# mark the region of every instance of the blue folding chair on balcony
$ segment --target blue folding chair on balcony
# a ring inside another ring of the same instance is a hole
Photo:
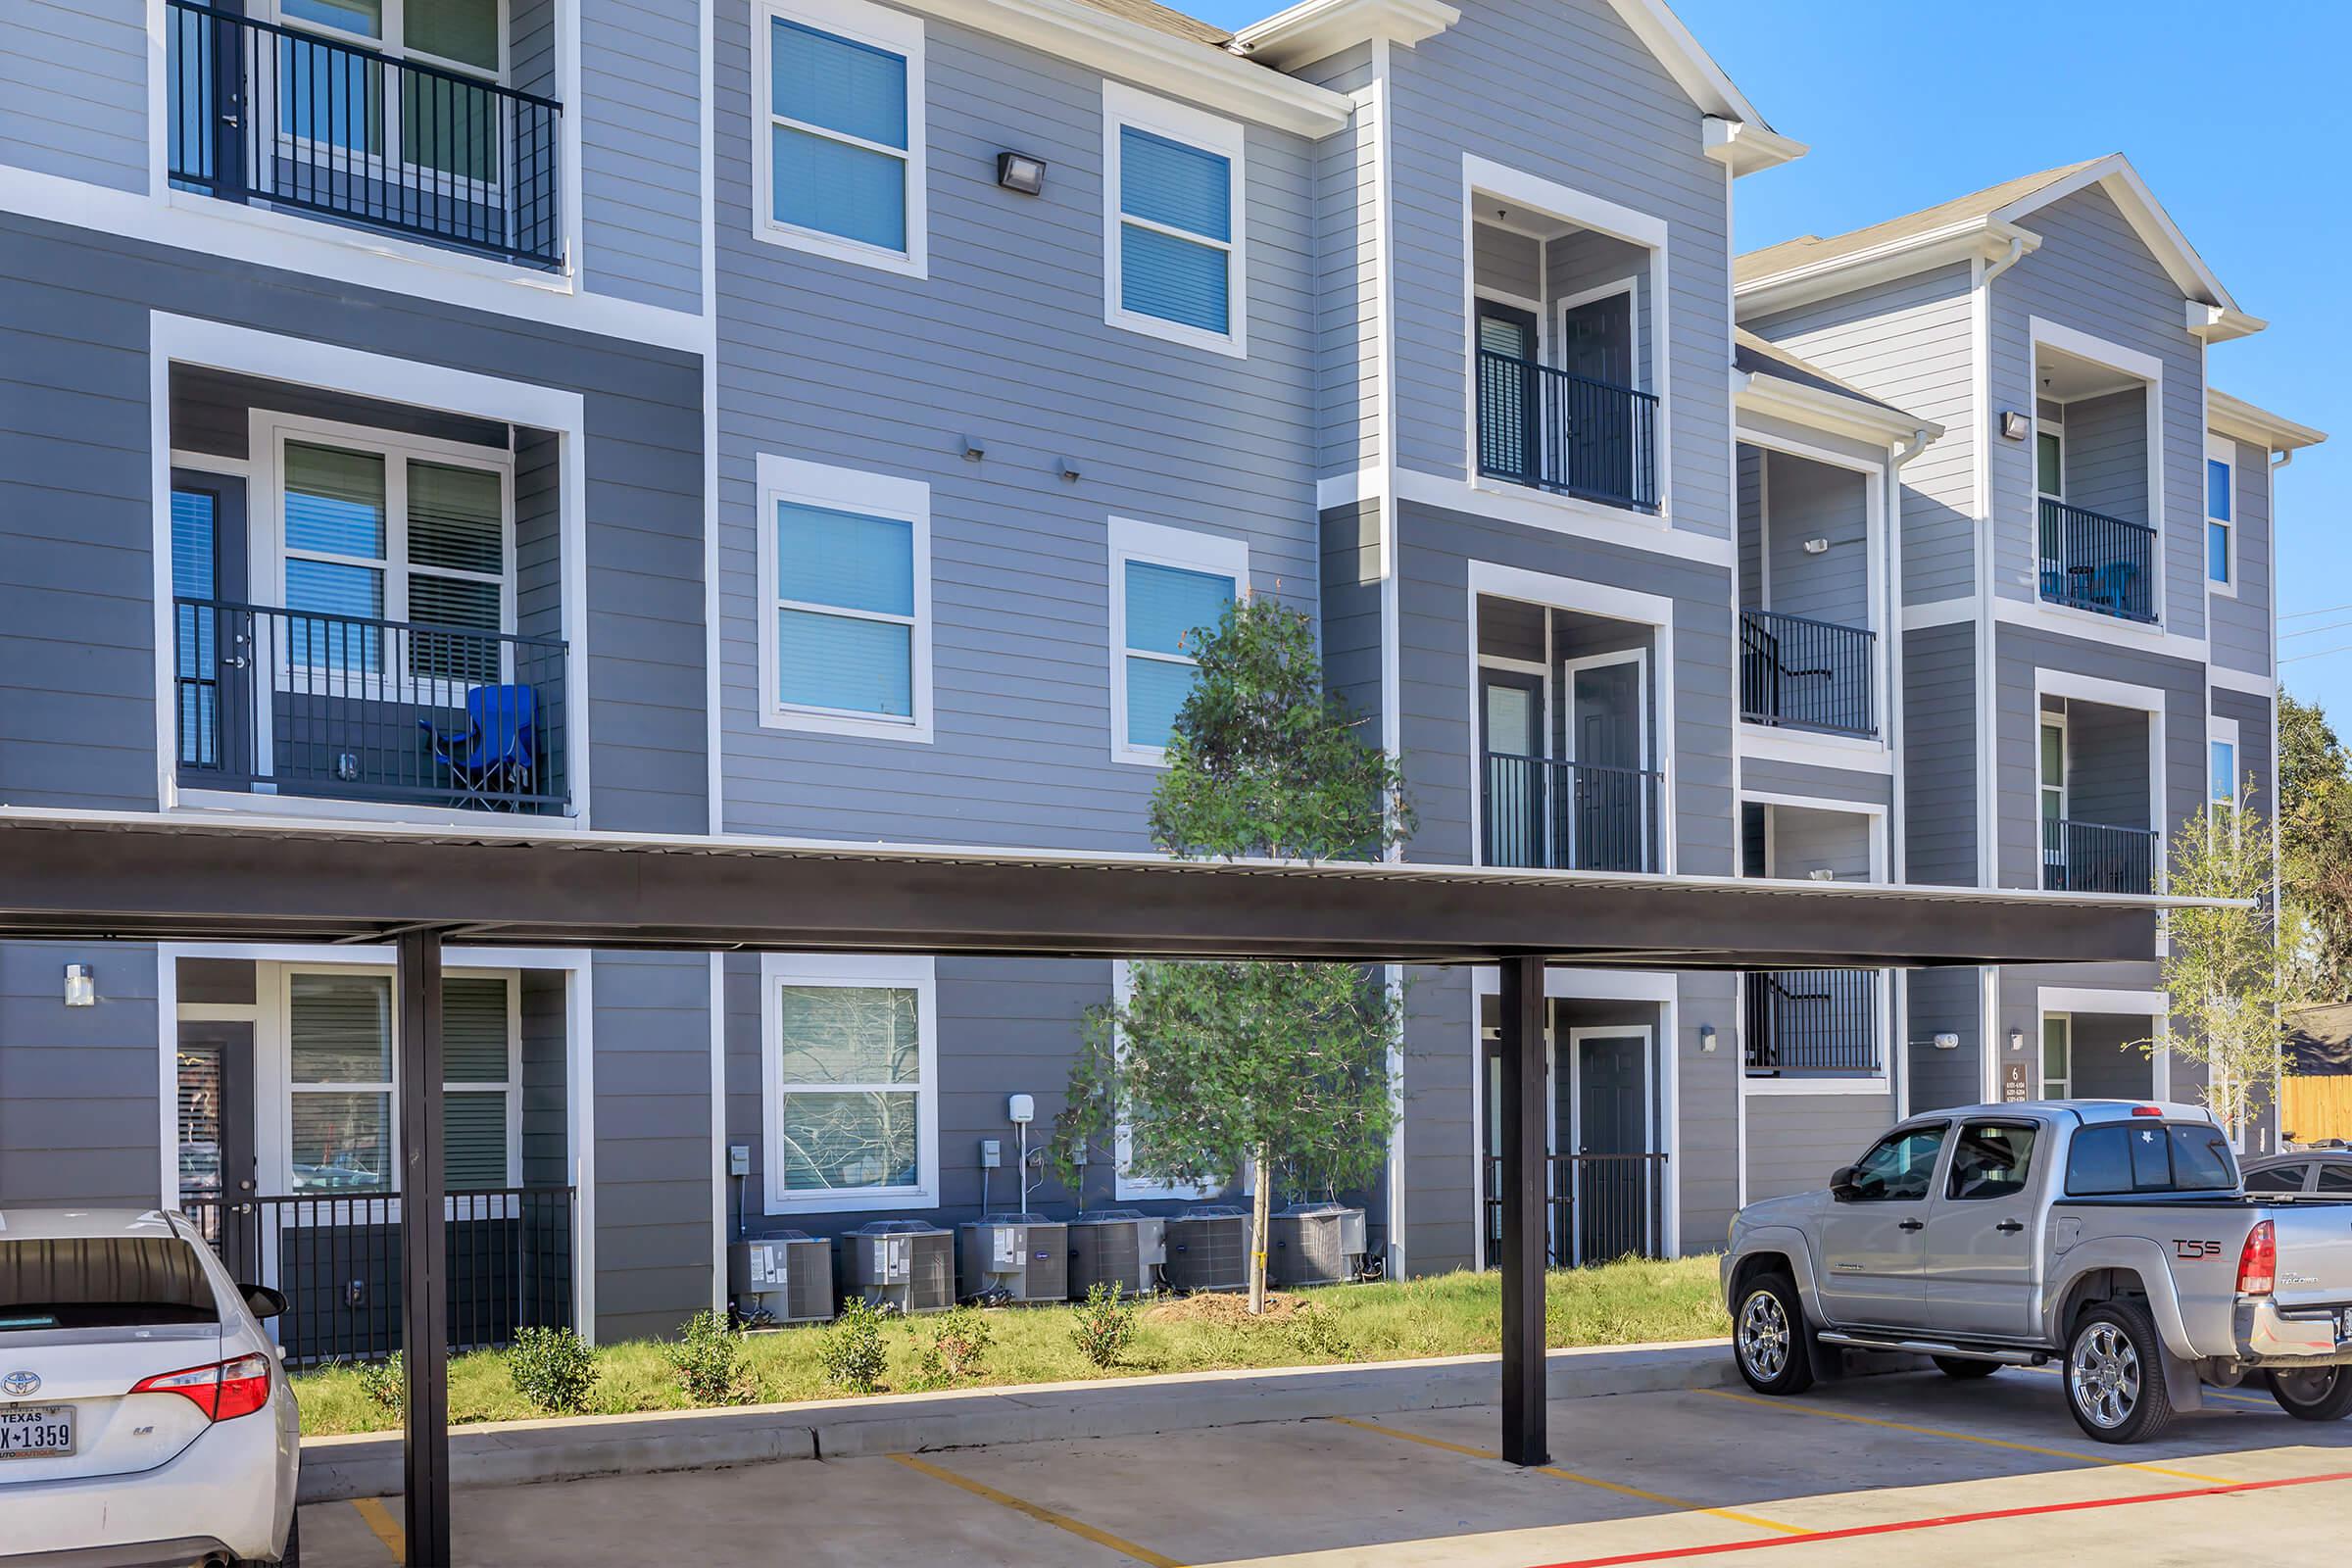
[[[2126,562],[2110,562],[2100,566],[2093,576],[2089,596],[2093,603],[2118,615],[2127,615],[2132,612],[2131,598],[2137,571],[2132,564]]]
[[[469,687],[466,701],[466,726],[461,731],[441,732],[426,718],[416,722],[426,732],[434,759],[448,770],[458,805],[495,809],[517,809],[534,786],[536,689],[525,684]]]

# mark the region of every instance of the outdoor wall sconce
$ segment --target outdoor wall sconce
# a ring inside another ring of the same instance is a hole
[[[2008,1048],[2011,1053],[2018,1053],[2022,1052],[2024,1041],[2023,1029],[2013,1028],[2008,1031]]]
[[[1936,1050],[1950,1051],[1957,1050],[1959,1045],[1959,1035],[1955,1032],[1939,1032],[1933,1037],[1933,1044]]]
[[[1001,187],[1025,195],[1041,194],[1047,166],[1041,159],[1011,151],[1001,151],[997,160],[997,179]]]
[[[1717,1050],[1718,1032],[1712,1024],[1702,1024],[1698,1032],[1699,1042],[1702,1053],[1712,1054]]]
[[[79,1007],[94,1006],[96,1002],[94,972],[90,964],[74,963],[64,966],[64,1001],[66,1005]]]
[[[2004,438],[2013,441],[2025,441],[2030,433],[2031,423],[2028,416],[2021,411],[2009,410],[2001,414],[2001,432]]]

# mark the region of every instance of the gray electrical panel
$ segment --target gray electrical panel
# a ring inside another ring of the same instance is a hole
[[[1083,1299],[1094,1285],[1117,1285],[1125,1295],[1146,1295],[1158,1289],[1160,1273],[1167,1259],[1166,1221],[1132,1209],[1111,1209],[1078,1217],[1069,1224],[1068,1297],[1073,1300]]]
[[[1247,1210],[1229,1205],[1200,1205],[1165,1222],[1165,1280],[1171,1289],[1187,1292],[1245,1290],[1249,1284],[1250,1216]]]
[[[1294,1204],[1268,1216],[1268,1280],[1275,1286],[1295,1286],[1345,1283],[1358,1278],[1367,1245],[1364,1211],[1332,1202]]]
[[[831,1243],[800,1231],[783,1231],[767,1237],[735,1241],[728,1250],[728,1284],[739,1319],[748,1327],[829,1321],[835,1313]]]
[[[920,1220],[877,1220],[842,1235],[841,1261],[845,1291],[872,1303],[910,1313],[945,1311],[955,1304],[955,1239],[950,1232]]]
[[[1029,1213],[995,1213],[957,1226],[962,1297],[967,1299],[990,1295],[1016,1302],[1063,1301],[1067,1295],[1068,1241],[1066,1224]]]

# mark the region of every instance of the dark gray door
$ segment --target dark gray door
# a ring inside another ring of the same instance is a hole
[[[1641,662],[1629,655],[1621,661],[1567,670],[1569,755],[1573,764],[1571,815],[1575,857],[1571,864],[1575,869],[1646,870],[1648,788],[1642,770],[1643,693]]]
[[[1560,364],[1573,379],[1565,385],[1567,476],[1570,489],[1612,500],[1636,499],[1633,463],[1638,417],[1634,394],[1633,296],[1629,291],[1590,301],[1562,311]]]
[[[1478,303],[1476,349],[1481,471],[1527,484],[1542,482],[1543,372],[1538,365],[1541,351],[1539,321],[1532,312],[1485,299]]]
[[[1586,1035],[1577,1044],[1578,1262],[1596,1263],[1649,1250],[1651,1206],[1646,1105],[1647,1036],[1635,1033],[1624,1035]]]
[[[243,1021],[183,1021],[178,1025],[177,1054],[178,1170],[181,1197],[220,1250],[224,1264],[239,1281],[259,1281],[257,1187],[253,1079],[253,1024]]]
[[[246,605],[247,562],[244,480],[234,477],[174,468],[172,495],[172,548],[174,638],[173,668],[178,770],[184,787],[239,787],[252,776],[253,629]]]
[[[1543,757],[1544,695],[1542,678],[1521,672],[1489,670],[1482,672],[1482,745],[1484,775],[1483,815],[1487,865],[1537,867],[1549,864],[1545,857],[1548,788],[1547,768]]]

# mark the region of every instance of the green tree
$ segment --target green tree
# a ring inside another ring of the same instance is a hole
[[[2352,999],[2352,760],[2319,705],[2303,703],[2281,690],[2278,712],[2278,841],[2284,922],[2291,989],[2300,999],[2327,1002]]]
[[[2254,809],[2251,778],[2239,785],[2234,799],[2185,818],[2174,838],[2168,894],[2212,904],[2175,909],[2166,916],[2169,941],[2160,971],[2170,1002],[2170,1039],[2140,1042],[2143,1050],[2167,1049],[2176,1057],[2203,1063],[2207,1070],[2201,1101],[2225,1126],[2238,1127],[2262,1107],[2284,1064],[2282,990],[2285,959],[2272,906],[2273,826]]]
[[[1109,1152],[1124,1120],[1129,1168],[1145,1178],[1190,1185],[1221,1184],[1250,1163],[1255,1170],[1250,1310],[1264,1310],[1266,1226],[1275,1182],[1298,1195],[1363,1184],[1380,1168],[1395,1116],[1389,1061],[1401,1020],[1401,998],[1377,975],[1355,964],[1326,962],[1138,961],[1125,1001],[1092,1008],[1053,1148],[1064,1182],[1075,1185],[1081,1152]],[[1190,635],[1200,668],[1178,716],[1149,818],[1155,843],[1178,858],[1380,858],[1411,833],[1415,821],[1394,760],[1360,736],[1361,722],[1325,689],[1310,619],[1266,597],[1231,604],[1216,626]]]

